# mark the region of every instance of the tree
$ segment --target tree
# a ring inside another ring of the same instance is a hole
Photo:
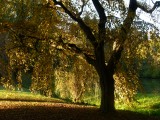
[[[5,78],[2,82],[5,84],[8,82],[16,87],[21,88],[22,86],[22,75],[26,72],[32,75],[32,84],[31,88],[32,92],[35,91],[40,91],[45,94],[51,94],[49,87],[50,88],[52,84],[51,83],[53,75],[53,58],[54,50],[52,46],[54,38],[51,38],[51,34],[56,34],[57,30],[56,26],[54,23],[58,24],[59,18],[54,16],[55,12],[47,6],[46,1],[42,0],[36,0],[38,1],[32,0],[31,1],[25,0],[15,0],[11,1],[0,1],[1,8],[0,9],[2,11],[0,22],[1,27],[0,32],[9,35],[4,40],[3,47],[3,57],[7,56],[5,61],[7,65],[1,64],[7,68],[6,73],[8,74],[1,76]],[[38,17],[41,16],[41,18]],[[0,39],[3,40],[3,38]],[[0,41],[2,43],[3,41]],[[39,86],[36,85],[39,84]]]
[[[124,8],[124,1],[120,0],[121,1],[103,0],[94,0],[88,1],[82,0],[78,3],[79,2],[67,1],[63,1],[53,0],[53,3],[58,7],[60,6],[62,10],[63,9],[62,13],[66,13],[71,18],[78,23],[79,26],[82,30],[86,36],[86,39],[92,44],[93,50],[93,54],[91,55],[86,52],[85,51],[74,44],[69,44],[67,45],[75,51],[75,52],[80,53],[84,55],[84,57],[89,64],[93,65],[96,70],[98,74],[100,79],[101,97],[101,102],[100,109],[104,112],[111,112],[115,111],[114,102],[114,80],[113,76],[115,73],[116,67],[120,60],[122,53],[124,49],[124,44],[126,40],[127,36],[130,31],[131,25],[136,15],[136,12],[137,8],[141,8],[144,11],[148,13],[152,13],[155,9],[155,8],[159,6],[159,2],[156,2],[152,9],[149,9],[135,0],[130,0],[129,6],[126,18],[123,21],[118,34],[118,39],[114,39],[115,45],[115,47],[112,51],[109,58],[107,60],[106,58],[104,49],[105,47],[105,42],[110,42],[111,40],[110,35],[106,33],[107,15],[110,15],[109,11],[105,10],[105,7],[112,8],[115,12],[120,9]],[[88,5],[92,4],[96,11],[98,15],[98,24],[95,26],[98,28],[92,28],[87,24],[84,21],[82,16],[86,14],[83,14],[85,5],[89,4]],[[110,5],[114,2],[114,6]],[[126,10],[122,9],[123,13]],[[60,8],[57,8],[57,10],[60,9]],[[93,3],[88,3],[91,2]],[[118,4],[119,6],[116,5]]]

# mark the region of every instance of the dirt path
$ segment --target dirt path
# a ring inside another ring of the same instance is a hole
[[[0,104],[0,120],[160,120],[160,117],[148,116],[128,111],[118,111],[114,114],[109,114],[105,116],[104,116],[99,112],[98,108],[89,106],[76,105],[70,104],[58,103],[38,102],[13,102],[1,101]]]

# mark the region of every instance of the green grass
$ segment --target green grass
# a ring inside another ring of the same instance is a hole
[[[117,110],[127,110],[140,113],[147,115],[160,116],[160,94],[156,93],[152,93],[142,94],[138,93],[140,94],[137,94],[135,101],[129,104],[126,104],[120,103],[117,101],[115,102],[115,106]],[[100,105],[100,101],[95,99],[90,99],[90,101],[86,101],[92,105],[100,106],[98,105]]]
[[[0,90],[0,100],[11,101],[24,101],[33,102],[31,101],[35,102],[33,101],[38,102],[64,102],[64,101],[59,99],[47,97],[43,96],[39,94],[33,94],[29,92],[14,91]]]
[[[138,94],[136,98],[137,101],[136,101],[131,104],[127,105],[121,104],[117,102],[116,103],[116,109],[121,110],[128,110],[130,111],[142,113],[148,115],[160,116],[160,94]],[[33,94],[29,92],[25,92],[13,91],[0,90],[0,100],[9,101],[17,101],[34,102],[56,102],[60,103],[65,101],[59,99],[46,97],[43,96],[38,94]]]
[[[128,110],[141,113],[149,115],[155,115],[160,116],[160,84],[159,79],[142,79],[142,84],[144,88],[143,94],[141,93],[137,94],[136,99],[138,101],[133,102],[132,104],[126,105],[122,104],[124,105],[118,103],[117,101],[116,105],[116,108],[119,109],[124,110]]]
[[[149,115],[153,115],[160,116],[160,94],[138,94],[136,98],[137,101],[134,102],[128,105],[120,104],[116,103],[116,108],[119,109],[124,110],[128,110],[137,112]]]

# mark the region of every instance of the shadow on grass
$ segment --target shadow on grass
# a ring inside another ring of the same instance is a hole
[[[35,106],[25,105],[27,106],[20,105],[15,108],[15,105],[14,107],[2,108],[0,105],[0,120],[160,120],[160,116],[151,116],[138,113],[129,111],[117,111],[113,114],[108,114],[104,116],[99,110],[98,108],[94,107],[88,107],[84,106],[67,104],[59,103],[50,104],[48,105],[39,103],[39,104]]]
[[[160,111],[160,102],[158,103],[157,103],[150,107],[153,109],[159,109]]]
[[[157,103],[153,105],[149,108],[153,111],[152,112],[151,114],[153,115],[160,116],[160,103]]]

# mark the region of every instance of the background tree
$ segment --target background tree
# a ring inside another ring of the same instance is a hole
[[[11,75],[6,75],[10,77],[11,78],[6,78],[6,81],[3,80],[4,84],[9,79],[13,82],[14,82],[15,87],[17,84],[19,87],[23,87],[18,83],[24,82],[20,79],[22,79],[22,75],[26,72],[31,72],[33,79],[32,83],[31,90],[35,90],[35,89],[39,90],[44,91],[43,89],[50,88],[51,86],[50,82],[53,74],[52,75],[53,56],[54,50],[52,46],[54,38],[51,38],[51,34],[56,34],[55,30],[56,31],[58,30],[55,25],[53,26],[52,26],[56,20],[58,25],[58,17],[54,17],[55,12],[51,9],[47,5],[45,1],[29,1],[25,0],[19,1],[20,0],[15,0],[13,1],[1,1],[1,3],[4,6],[0,9],[3,11],[1,15],[2,16],[1,21],[1,27],[3,28],[4,32],[4,33],[8,35],[5,40],[5,43],[3,47],[9,62],[6,64],[9,65],[10,71],[6,71]],[[35,88],[38,86],[34,86],[37,82],[42,84],[41,85],[40,84],[38,88]],[[46,84],[46,86],[40,86],[44,85],[44,81]],[[43,72],[45,74],[40,74]],[[44,68],[43,66],[45,66],[45,70]],[[38,17],[41,16],[41,18]]]

